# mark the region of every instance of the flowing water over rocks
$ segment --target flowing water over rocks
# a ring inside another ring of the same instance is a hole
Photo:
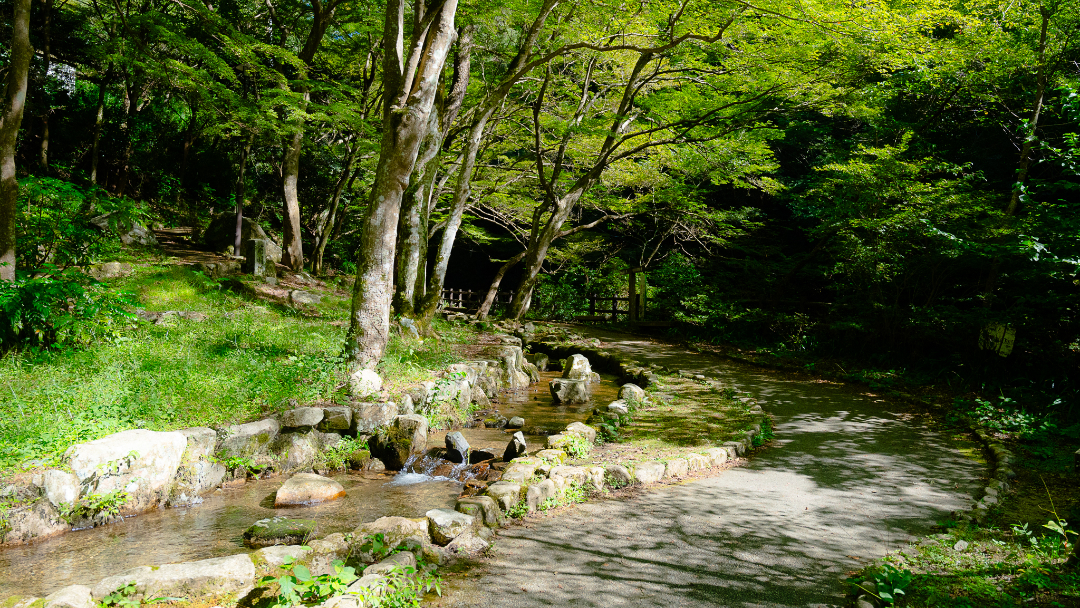
[[[93,585],[105,578],[139,566],[199,560],[252,551],[244,545],[243,532],[258,520],[282,516],[317,520],[316,536],[352,531],[360,524],[385,516],[422,517],[431,509],[453,508],[467,481],[478,473],[467,463],[454,464],[440,458],[413,455],[401,473],[349,473],[329,476],[344,487],[345,495],[333,501],[310,506],[274,508],[275,493],[290,477],[284,476],[254,481],[208,494],[200,505],[150,511],[115,524],[73,532],[49,539],[0,549],[0,600],[13,595],[43,596],[71,584]],[[504,417],[521,416],[526,422],[524,431],[532,449],[542,446],[546,435],[562,430],[568,423],[585,419],[597,403],[609,401],[619,390],[610,378],[594,388],[594,403],[570,405],[554,405],[546,382],[560,373],[543,373],[541,381],[515,391],[503,392],[493,405]],[[500,457],[515,431],[509,429],[475,428],[460,430],[475,454],[486,452]],[[445,431],[428,435],[428,449],[445,447]]]
[[[632,606],[817,607],[842,605],[844,592],[840,578],[925,532],[951,511],[971,506],[983,469],[931,426],[903,407],[850,387],[790,378],[661,345],[639,337],[594,332],[611,346],[642,362],[714,376],[755,396],[775,419],[776,442],[753,456],[746,467],[732,469],[712,478],[662,488],[628,500],[587,502],[566,513],[502,531],[494,557],[482,567],[482,575],[452,584],[441,605],[460,607]]]

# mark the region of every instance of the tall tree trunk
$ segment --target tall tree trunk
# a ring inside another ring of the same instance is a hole
[[[302,118],[295,123],[293,133],[286,139],[282,170],[284,209],[284,218],[282,252],[282,263],[295,271],[302,271],[304,264],[300,212],[298,197],[299,162],[303,144],[305,124]],[[336,9],[341,0],[334,0],[326,4],[319,0],[312,0],[313,21],[305,43],[298,56],[307,68],[311,68],[315,56]],[[298,90],[302,95],[301,110],[305,110],[310,98],[310,92],[307,87],[300,86]]]
[[[409,186],[404,193],[399,221],[397,251],[395,262],[393,307],[396,314],[410,316],[414,315],[416,283],[420,265],[426,263],[426,258],[421,257],[421,249],[426,240],[426,227],[421,219],[426,208],[430,188],[434,187],[435,169],[430,166],[440,150],[442,141],[438,112],[434,110],[430,113],[428,129],[420,148]]]
[[[129,76],[125,83],[123,107],[123,118],[120,126],[124,145],[123,151],[120,158],[118,175],[116,183],[116,194],[120,196],[125,195],[129,181],[130,161],[133,153],[134,139],[131,133],[131,123],[132,115],[137,112],[138,102],[138,97]]]
[[[33,50],[29,39],[30,0],[14,0],[11,49],[0,123],[0,280],[15,281],[16,259],[16,246],[15,223],[18,184],[16,174],[15,157],[18,132],[22,119],[27,95],[29,67]]]
[[[286,138],[283,162],[283,172],[284,212],[282,254],[282,264],[289,267],[294,271],[302,271],[304,264],[301,233],[300,211],[297,191],[299,172],[299,163],[304,133],[302,124],[296,126],[294,132]]]
[[[104,119],[105,94],[106,88],[104,81],[98,86],[98,96],[92,142],[90,154],[91,158],[91,167],[89,181],[91,186],[96,185],[98,180],[99,148]]]
[[[358,141],[354,141],[349,151],[346,164],[337,181],[330,203],[325,222],[316,228],[317,236],[316,248],[312,260],[312,272],[318,276],[324,273],[323,258],[326,247],[335,226],[341,198],[347,187],[351,185],[355,177],[352,169],[361,146]]]
[[[471,191],[471,184],[477,156],[483,141],[483,136],[490,118],[501,105],[514,85],[527,72],[521,69],[528,61],[545,22],[559,0],[545,0],[524,39],[503,80],[485,96],[470,127],[450,207],[450,214],[444,226],[426,291],[419,308],[417,316],[424,328],[429,324],[439,304],[450,257]]]
[[[49,141],[49,123],[51,107],[47,86],[48,82],[48,73],[51,67],[51,25],[53,9],[53,0],[46,0],[44,11],[45,11],[42,34],[43,74],[40,95],[42,106],[41,114],[42,132],[39,155],[39,163],[42,170],[47,170],[49,165],[48,157]]]
[[[562,225],[568,218],[579,200],[590,187],[597,182],[607,166],[610,156],[619,145],[620,138],[630,126],[629,116],[633,108],[634,100],[642,85],[642,72],[655,56],[651,50],[645,50],[640,53],[623,90],[622,96],[607,135],[599,150],[595,163],[580,176],[564,195],[556,197],[554,188],[555,178],[561,169],[562,149],[558,154],[560,158],[553,167],[552,180],[544,178],[543,157],[539,136],[539,123],[535,118],[537,167],[540,180],[546,192],[544,205],[550,206],[550,214],[541,229],[540,225],[540,213],[544,207],[537,207],[527,251],[525,271],[511,302],[509,316],[520,320],[527,312],[531,301],[531,297],[551,243],[560,234]],[[579,108],[579,113],[585,105],[584,101],[588,86],[588,76],[583,87],[582,102]],[[537,106],[533,116],[539,111]],[[564,137],[563,148],[567,144]]]
[[[384,129],[370,203],[363,221],[363,231],[357,254],[357,274],[353,292],[350,328],[345,347],[347,356],[358,368],[373,368],[381,358],[389,337],[389,323],[396,236],[402,197],[408,185],[435,100],[441,74],[455,37],[454,20],[458,0],[444,0],[434,15],[424,17],[429,26],[415,28],[410,57],[420,52],[414,73],[402,74],[406,60],[403,56],[404,0],[387,0],[384,34]]]
[[[237,172],[237,178],[234,186],[235,210],[234,255],[239,256],[244,255],[242,247],[242,236],[244,201],[246,194],[246,166],[255,137],[255,133],[251,132],[241,150]]]
[[[177,190],[174,203],[179,207],[183,194],[190,154],[196,135],[197,99],[193,98],[188,100],[191,114],[182,145],[182,152],[178,175]],[[188,204],[189,220],[192,231],[192,239],[194,240],[198,222],[196,201],[192,200]]]
[[[1048,26],[1052,13],[1050,9],[1040,6],[1041,25],[1037,51],[1036,96],[1031,116],[1026,126],[1026,131],[1020,154],[1015,184],[1008,204],[1005,210],[1005,221],[1009,221],[1017,212],[1030,170],[1032,152],[1037,142],[1036,132],[1045,100],[1046,87],[1049,75],[1046,60]],[[983,291],[983,304],[986,308],[991,306],[997,279],[1000,273],[1001,255],[993,257]]]

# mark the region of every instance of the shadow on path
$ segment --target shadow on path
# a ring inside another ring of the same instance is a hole
[[[732,607],[831,606],[843,603],[842,577],[932,528],[936,521],[971,503],[982,467],[956,450],[939,434],[890,405],[842,386],[786,380],[710,357],[655,344],[641,338],[586,331],[637,359],[713,375],[754,395],[774,417],[777,439],[771,447],[755,455],[747,467],[729,470],[717,477],[656,489],[633,499],[592,502],[530,526],[501,531],[493,558],[478,578],[453,585],[441,605],[489,607],[594,606],[728,606]]]

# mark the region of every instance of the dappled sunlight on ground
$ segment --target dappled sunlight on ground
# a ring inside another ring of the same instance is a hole
[[[448,597],[437,603],[450,606],[717,606],[735,607],[840,605],[844,591],[840,581],[848,573],[898,547],[971,502],[982,468],[939,434],[898,410],[899,406],[869,397],[843,386],[789,380],[676,349],[663,352],[647,342],[635,339],[610,346],[633,351],[639,360],[716,376],[760,399],[767,412],[774,414],[777,441],[754,456],[746,468],[731,469],[716,477],[648,491],[633,499],[592,502],[528,526],[501,531],[495,555],[480,577],[467,584],[455,582]]]

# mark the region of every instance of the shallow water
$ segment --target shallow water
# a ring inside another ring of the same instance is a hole
[[[205,497],[202,504],[187,508],[161,509],[106,526],[64,534],[54,538],[0,550],[0,599],[15,595],[44,596],[67,585],[80,584],[92,586],[100,580],[138,566],[198,560],[250,551],[242,542],[241,533],[257,520],[275,516],[314,518],[319,522],[318,536],[354,530],[359,524],[385,516],[422,517],[430,508],[453,507],[464,484],[447,477],[435,477],[415,472],[395,474],[354,473],[331,475],[347,490],[344,499],[309,507],[273,508],[273,495],[286,477],[251,481],[239,487],[219,490]],[[571,422],[584,420],[598,403],[604,405],[615,398],[619,387],[608,376],[594,388],[594,403],[575,405],[552,405],[547,381],[559,375],[558,371],[543,373],[541,381],[524,390],[502,394],[493,406],[506,417],[520,416],[526,419],[527,442],[531,450],[544,445],[545,435],[557,432]],[[465,429],[461,431],[474,448],[489,448],[499,457],[513,432],[494,429]],[[430,435],[429,447],[443,447],[445,432]]]
[[[395,484],[393,476],[377,474],[340,474],[331,476],[344,485],[347,495],[337,501],[309,507],[273,508],[273,495],[286,477],[251,481],[237,488],[217,491],[207,496],[202,504],[187,508],[164,509],[129,518],[119,523],[70,533],[35,543],[7,548],[0,552],[0,598],[12,595],[45,595],[67,585],[78,584],[93,585],[102,579],[139,565],[154,565],[210,558],[250,551],[242,542],[241,535],[256,520],[276,516],[313,518],[319,521],[318,535],[349,531],[362,523],[385,515],[420,517],[431,508],[452,507],[459,495],[462,484],[454,481],[427,481],[423,483]]]

